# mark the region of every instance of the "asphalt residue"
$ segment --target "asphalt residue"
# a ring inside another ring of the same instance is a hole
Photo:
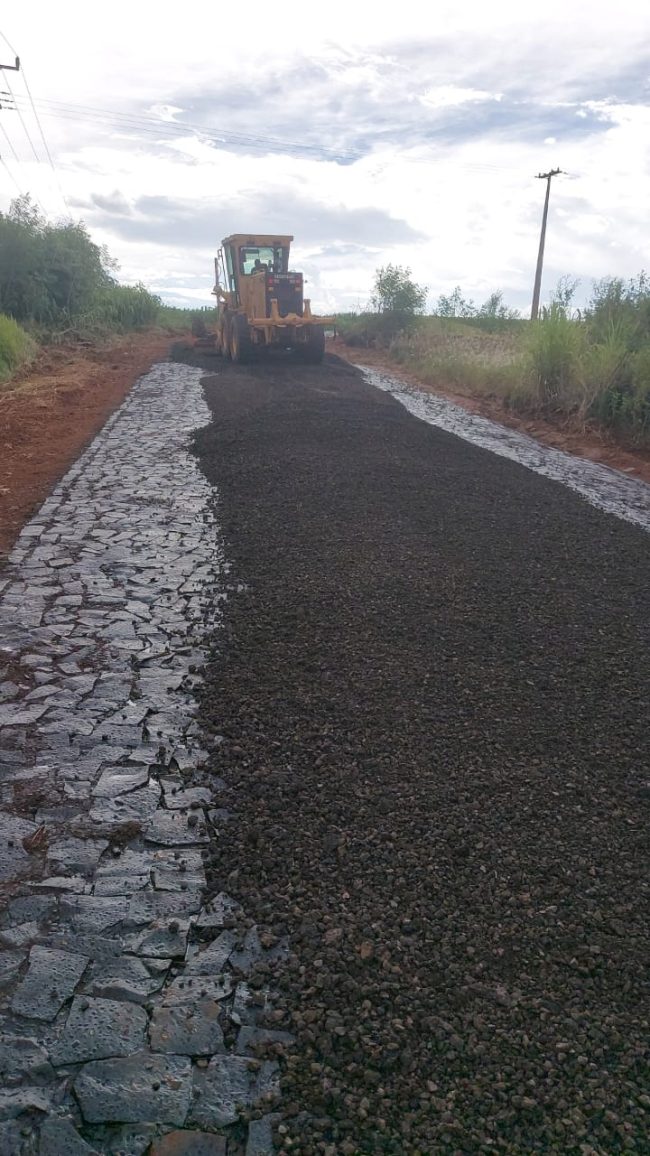
[[[283,363],[222,369],[204,386],[214,421],[196,440],[203,468],[217,488],[218,517],[240,589],[225,606],[225,626],[216,636],[203,699],[204,723],[226,737],[211,760],[211,772],[225,778],[236,819],[222,825],[209,866],[213,887],[239,898],[269,940],[289,933],[293,956],[273,981],[280,990],[270,1026],[289,1029],[298,1040],[285,1059],[277,1146],[295,1153],[577,1153],[647,1152],[647,850],[650,593],[647,534],[589,507],[569,490],[414,419],[388,395],[372,389],[352,368],[332,359],[314,370]]]

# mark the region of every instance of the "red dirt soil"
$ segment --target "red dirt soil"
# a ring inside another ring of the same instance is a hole
[[[339,339],[328,341],[328,350],[354,365],[367,365],[379,369],[421,390],[447,398],[466,410],[527,434],[540,443],[599,463],[650,483],[650,450],[634,449],[621,444],[608,431],[592,425],[582,428],[559,417],[556,425],[546,416],[525,417],[512,412],[499,398],[459,394],[442,386],[431,386],[398,364],[391,361],[387,354],[372,350],[351,349]]]
[[[43,351],[34,363],[0,390],[0,558],[9,551],[21,528],[123,400],[136,380],[156,362],[166,360],[172,340],[170,335],[158,332],[131,335],[100,348],[83,348],[78,345],[51,347]]]

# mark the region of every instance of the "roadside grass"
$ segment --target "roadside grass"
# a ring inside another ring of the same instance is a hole
[[[614,432],[621,441],[637,447],[650,447],[650,285],[643,274],[629,282],[609,278],[595,285],[593,296],[582,315],[572,316],[568,301],[554,300],[537,321],[472,317],[412,316],[408,325],[392,336],[386,315],[343,315],[337,319],[337,331],[342,340],[351,347],[383,349],[392,362],[407,369],[426,385],[467,396],[494,398],[513,410],[584,428],[590,423]]]
[[[528,376],[521,334],[508,331],[497,333],[482,332],[463,321],[430,317],[420,320],[411,332],[396,337],[389,346],[390,355],[397,362],[412,371],[428,385],[439,386],[460,394],[495,396],[505,400],[512,399],[524,389]]]
[[[23,365],[31,360],[36,354],[37,346],[31,337],[10,317],[0,314],[0,382],[6,382]]]
[[[198,316],[204,316],[209,324],[215,313],[214,305],[196,309],[182,308],[161,304],[158,311],[157,324],[175,333],[191,331],[193,321]]]
[[[166,307],[158,297],[152,294],[143,286],[110,285],[101,288],[93,295],[84,311],[74,318],[60,319],[55,326],[37,326],[33,329],[43,343],[61,344],[71,340],[90,341],[108,340],[113,335],[122,335],[132,332],[139,332],[157,327],[175,332],[190,329],[192,312]]]

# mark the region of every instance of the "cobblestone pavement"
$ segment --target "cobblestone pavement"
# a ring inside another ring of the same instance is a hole
[[[219,804],[219,785],[197,787],[193,780],[219,735],[200,741],[192,693],[201,679],[202,641],[228,588],[228,570],[210,504],[211,491],[187,449],[188,433],[208,421],[197,369],[165,363],[147,374],[24,530],[0,579],[0,883],[3,898],[0,925],[0,1153],[80,1156],[91,1152],[261,1156],[272,1150],[270,1105],[277,1093],[278,1071],[274,1059],[255,1060],[257,1012],[270,997],[246,982],[252,966],[282,961],[285,945],[266,951],[250,923],[225,892],[204,905],[206,846],[230,816]]]
[[[568,486],[597,508],[650,531],[650,487],[647,483],[583,458],[543,445],[527,435],[503,426],[477,414],[473,414],[445,398],[415,388],[384,372],[368,367],[360,366],[367,380],[373,385],[391,394],[416,417],[492,452],[515,461],[548,478]]]

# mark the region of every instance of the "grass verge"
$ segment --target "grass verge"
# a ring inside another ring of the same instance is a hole
[[[383,348],[392,362],[415,374],[425,385],[471,397],[494,398],[515,411],[578,427],[597,426],[615,434],[618,440],[636,448],[650,448],[650,295],[641,302],[624,300],[622,307],[605,307],[598,298],[584,316],[575,318],[559,303],[551,304],[539,321],[509,320],[486,329],[477,318],[460,319],[431,316],[412,319],[407,329],[387,337],[371,314],[337,319],[339,338],[352,347]]]
[[[0,383],[9,380],[13,373],[35,356],[37,349],[36,342],[11,318],[0,313]]]

